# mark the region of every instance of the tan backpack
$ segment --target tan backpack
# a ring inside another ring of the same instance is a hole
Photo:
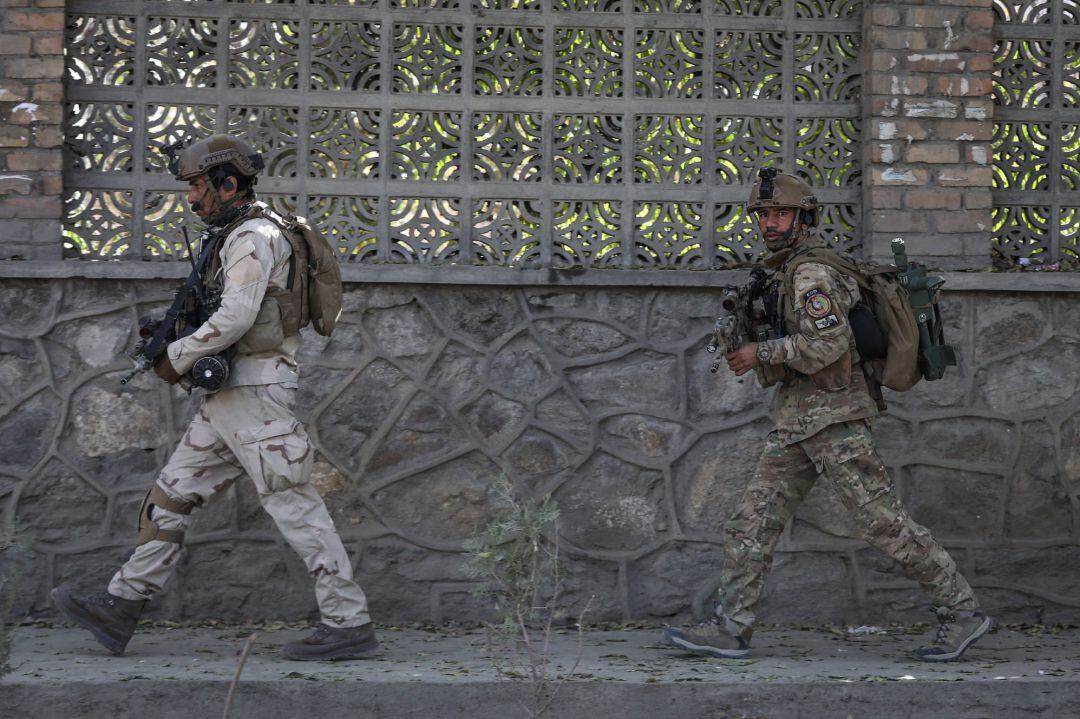
[[[923,376],[919,363],[920,338],[919,330],[906,289],[901,282],[898,268],[893,266],[861,261],[844,257],[826,248],[815,248],[792,259],[785,269],[785,281],[790,288],[796,267],[806,262],[816,262],[830,267],[855,279],[859,284],[863,300],[872,312],[887,342],[887,349],[883,359],[863,359],[863,367],[868,378],[879,385],[898,391],[905,391],[913,387]]]
[[[340,264],[334,248],[318,227],[303,217],[292,214],[283,217],[259,201],[259,215],[274,222],[282,231],[293,250],[287,290],[278,296],[286,336],[296,333],[310,322],[316,332],[324,336],[330,336],[341,314],[342,302],[342,285]]]

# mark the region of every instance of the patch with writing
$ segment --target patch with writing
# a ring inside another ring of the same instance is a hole
[[[818,289],[814,289],[807,292],[804,297],[804,311],[811,317],[817,319],[823,318],[831,314],[833,305],[832,301],[829,296]]]
[[[823,318],[815,320],[815,326],[819,329],[825,329],[839,324],[839,320],[833,313]]]

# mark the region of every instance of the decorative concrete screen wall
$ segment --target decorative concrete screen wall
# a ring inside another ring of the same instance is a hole
[[[1080,148],[1080,6],[1073,0],[1058,2],[1004,2],[995,1],[995,98],[993,222],[996,246],[1007,258],[1049,264],[1063,260],[1080,269],[1080,161],[1076,158]]]
[[[741,208],[756,169],[769,162],[808,178],[828,206],[824,229],[844,250],[858,246],[861,4],[852,0],[381,0],[273,3],[72,1],[67,4],[67,140],[65,167],[65,257],[168,259],[185,253],[178,227],[188,220],[177,184],[165,171],[161,148],[179,138],[215,132],[239,133],[266,155],[267,171],[258,188],[276,205],[307,213],[333,232],[347,261],[569,267],[709,268],[751,260],[760,249]]]

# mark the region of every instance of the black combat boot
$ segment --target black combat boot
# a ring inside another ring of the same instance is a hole
[[[357,627],[343,628],[331,627],[325,624],[319,624],[312,635],[296,642],[287,643],[283,648],[282,653],[288,659],[304,661],[309,660],[357,659],[368,657],[378,649],[379,644],[375,635],[373,624],[369,623]]]
[[[122,656],[126,646],[133,634],[146,600],[129,600],[106,593],[91,595],[76,595],[70,585],[62,585],[51,590],[51,596],[58,609],[68,618],[91,632],[96,640],[115,656]]]

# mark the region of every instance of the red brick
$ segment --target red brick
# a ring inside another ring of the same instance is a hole
[[[907,76],[879,73],[871,74],[870,88],[871,94],[882,95],[904,95],[909,96],[914,95],[921,96],[925,95],[928,88],[928,78],[917,76]]]
[[[37,82],[33,88],[33,100],[37,102],[62,102],[64,98],[64,90],[63,83],[59,81]]]
[[[872,180],[875,187],[880,186],[902,187],[923,186],[927,185],[930,177],[929,171],[923,168],[914,168],[906,167],[894,168],[877,166],[872,169]]]
[[[25,55],[29,54],[31,45],[31,38],[24,34],[15,34],[5,33],[0,35],[0,55]]]
[[[42,149],[55,148],[62,146],[64,139],[64,135],[63,128],[58,125],[43,125],[34,128],[33,134],[34,140],[34,146]]]
[[[964,118],[969,120],[984,121],[990,121],[993,116],[993,98],[980,99],[974,99],[966,100],[964,104]]]
[[[897,8],[874,4],[869,6],[866,10],[869,22],[872,26],[887,27],[894,27],[900,24],[900,13]]]
[[[876,142],[871,144],[871,161],[877,163],[891,164],[897,161],[901,158],[901,151],[898,143],[884,143]]]
[[[7,125],[0,125],[0,147],[4,148],[19,147],[28,147],[30,139],[30,132],[28,128],[19,126]]]
[[[44,8],[65,7],[66,0],[35,0],[36,7]]]
[[[995,46],[995,38],[990,34],[979,34],[966,32],[959,34],[952,46],[952,50],[989,53],[993,51]]]
[[[0,174],[0,195],[29,195],[33,189],[34,181],[33,177],[29,175],[11,174]]]
[[[917,210],[944,209],[957,210],[962,207],[963,194],[960,190],[939,188],[918,188],[905,191],[903,196],[904,206],[909,209]]]
[[[923,120],[898,120],[897,124],[897,137],[907,140],[921,140],[928,139],[930,136],[927,129],[930,122]]]
[[[57,150],[29,149],[10,150],[6,155],[6,164],[9,171],[19,172],[52,171],[61,171],[63,165],[61,152]]]
[[[925,232],[929,231],[929,225],[927,213],[915,213],[903,210],[874,210],[871,214],[871,219],[874,227],[887,227],[898,233],[909,232]]]
[[[42,30],[63,31],[65,23],[63,10],[36,10],[34,11],[20,11],[5,13],[3,21],[3,26],[8,29],[23,30]]]
[[[963,76],[946,76],[938,78],[937,87],[938,92],[950,97],[955,96],[973,97],[990,96],[993,91],[993,82],[990,77],[982,78],[975,78]]]
[[[55,34],[42,34],[36,35],[33,39],[33,48],[36,55],[63,55],[64,39],[63,34],[57,33]]]
[[[871,112],[872,116],[883,117],[893,117],[899,114],[899,99],[891,96],[877,96],[872,98],[871,105]]]
[[[989,8],[985,10],[971,10],[965,13],[964,20],[964,27],[969,30],[973,31],[992,30],[994,22],[994,14]]]
[[[936,230],[943,233],[963,233],[988,231],[991,227],[991,220],[989,211],[979,210],[962,210],[949,212],[938,212],[932,213]]]
[[[26,83],[18,82],[13,81],[7,78],[0,78],[0,103],[5,102],[19,102],[24,101],[29,98],[30,89]]]
[[[960,53],[952,51],[942,52],[920,52],[910,54],[905,61],[905,69],[911,72],[944,72],[951,73],[962,72],[966,64],[964,58]]]
[[[988,72],[994,69],[992,54],[983,53],[983,54],[966,55],[966,68],[968,72]]]
[[[875,186],[869,191],[871,209],[900,209],[902,206],[902,200],[905,190],[892,187],[881,187]]]
[[[0,7],[29,7],[30,3],[30,0],[0,0]]]
[[[993,133],[993,123],[988,121],[941,119],[928,124],[934,137],[939,140],[970,141],[988,141],[992,139]]]
[[[63,179],[61,173],[47,173],[43,172],[39,174],[39,181],[41,188],[42,195],[47,195],[60,196],[63,192]]]
[[[966,165],[949,168],[940,168],[936,170],[936,178],[937,184],[943,187],[961,186],[982,187],[991,187],[993,178],[991,166],[976,166]]]
[[[22,103],[8,108],[10,112],[8,119],[9,123],[25,125],[36,123],[59,125],[63,120],[63,105],[59,103]],[[7,113],[0,112],[0,117]]]
[[[908,31],[876,28],[869,33],[869,47],[873,48],[903,50],[923,50],[927,48],[926,34],[921,31]]]
[[[35,219],[57,219],[62,217],[63,207],[61,200],[58,196],[28,196],[26,197],[12,197],[0,199],[0,218],[9,217]]]
[[[964,195],[964,204],[967,209],[978,210],[991,209],[993,205],[992,192],[988,189],[975,188],[965,190]]]
[[[906,16],[906,25],[921,28],[944,28],[946,22],[954,29],[961,23],[964,13],[958,9],[946,7],[916,7],[908,9]]]
[[[873,51],[871,54],[871,62],[872,70],[880,72],[895,69],[899,64],[899,60],[896,53],[891,51]]]
[[[958,163],[960,158],[959,148],[955,143],[933,142],[916,142],[908,145],[905,154],[905,160],[910,163],[951,164]]]
[[[28,58],[8,59],[3,61],[0,75],[9,78],[46,79],[61,78],[63,74],[63,57],[50,57],[48,58]]]
[[[964,159],[969,163],[980,165],[984,165],[991,164],[993,160],[992,151],[988,144],[969,144],[964,147]]]

